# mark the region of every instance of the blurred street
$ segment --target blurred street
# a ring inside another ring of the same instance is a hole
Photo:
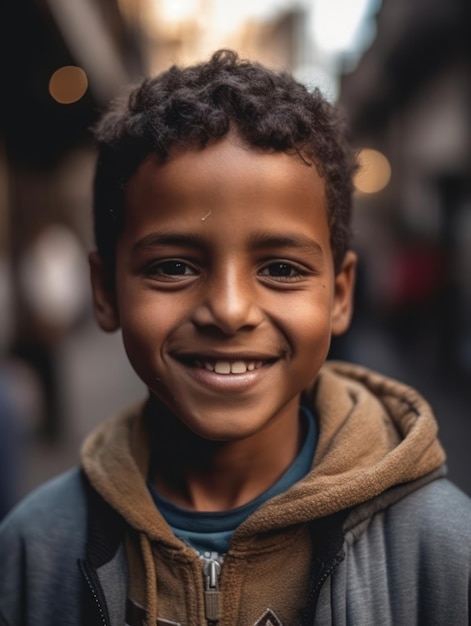
[[[78,461],[81,442],[96,424],[147,394],[127,362],[119,335],[106,335],[98,329],[91,314],[86,253],[92,246],[92,185],[95,155],[90,129],[112,100],[126,92],[128,85],[171,66],[205,59],[219,47],[233,48],[241,55],[291,72],[310,89],[317,86],[344,111],[360,167],[354,182],[354,246],[362,260],[358,278],[357,312],[349,335],[333,344],[332,357],[357,362],[416,387],[433,406],[448,459],[449,477],[471,496],[471,416],[471,92],[468,85],[471,66],[470,0],[263,0],[259,2],[111,0],[18,0],[8,3],[1,25],[8,54],[0,55],[0,73],[5,96],[0,105],[0,517],[19,496]]]
[[[69,335],[61,345],[58,354],[58,368],[61,373],[62,388],[60,402],[64,412],[60,427],[62,431],[60,439],[56,442],[44,441],[30,433],[26,438],[24,451],[21,455],[20,471],[22,475],[21,488],[23,493],[61,471],[77,464],[81,442],[94,426],[129,405],[146,397],[146,390],[129,365],[124,352],[119,334],[109,335],[99,330],[91,317],[82,327]]]

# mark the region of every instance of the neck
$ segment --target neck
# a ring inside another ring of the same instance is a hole
[[[300,425],[297,406],[295,416],[289,420],[275,420],[261,433],[256,433],[248,439],[226,442],[203,439],[188,429],[159,402],[152,399],[147,416],[150,435],[152,457],[150,479],[160,494],[179,506],[199,511],[223,511],[244,505],[260,495],[275,483],[294,461],[302,445],[304,433]]]

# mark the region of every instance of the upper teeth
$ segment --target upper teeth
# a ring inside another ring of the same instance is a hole
[[[229,361],[220,360],[212,362],[208,361],[204,361],[203,365],[207,370],[215,372],[219,374],[241,374],[247,371],[251,371],[255,369],[258,364],[258,366],[262,365],[257,363],[257,365],[254,361],[246,362],[241,360],[233,361]]]

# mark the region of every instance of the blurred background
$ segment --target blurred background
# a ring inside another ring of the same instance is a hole
[[[133,83],[172,64],[206,59],[217,47],[229,47],[271,66],[287,68],[310,87],[319,86],[330,100],[340,103],[350,124],[352,142],[359,151],[362,167],[355,184],[355,247],[361,255],[355,319],[350,334],[332,345],[331,356],[359,362],[416,386],[434,406],[447,454],[450,477],[471,495],[469,452],[471,436],[471,71],[470,2],[466,0],[240,0],[17,0],[3,4],[1,21],[0,222],[0,518],[17,499],[39,483],[77,462],[80,443],[94,425],[146,393],[127,363],[119,336],[98,331],[91,312],[86,254],[92,245],[90,188],[95,160],[89,129],[109,102]]]

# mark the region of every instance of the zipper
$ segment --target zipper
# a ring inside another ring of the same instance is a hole
[[[342,553],[336,556],[330,564],[324,571],[308,595],[307,601],[304,608],[302,622],[302,626],[307,626],[313,623],[312,620],[313,619],[319,593],[321,588],[324,583],[332,574],[339,563],[344,560],[345,554],[342,550]]]
[[[89,589],[90,589],[94,599],[96,607],[98,608],[100,618],[102,626],[109,626],[109,621],[108,621],[102,601],[99,596],[101,596],[99,583],[98,581],[96,585],[92,579],[96,579],[96,573],[94,576],[94,573],[85,561],[79,561],[79,566]]]
[[[210,558],[203,556],[200,557],[202,561],[203,565],[204,591],[204,603],[205,617],[209,626],[215,626],[220,619],[220,600],[219,581],[222,564],[222,558],[216,553],[212,553]]]

